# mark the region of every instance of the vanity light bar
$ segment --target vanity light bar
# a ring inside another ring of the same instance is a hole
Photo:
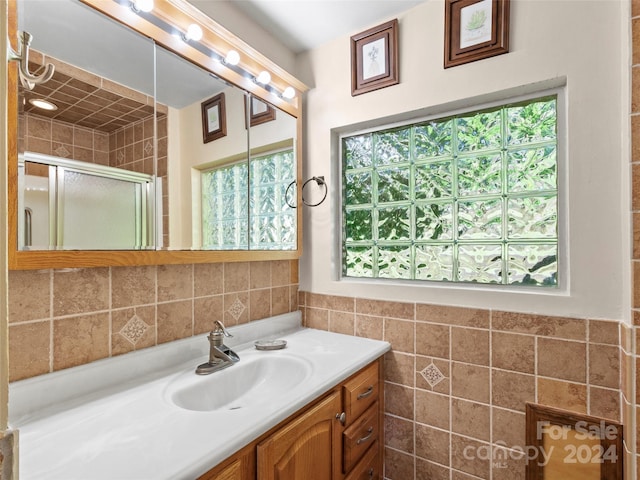
[[[289,86],[281,92],[269,84],[271,81],[271,74],[265,70],[261,71],[257,76],[239,66],[240,56],[237,51],[231,50],[224,56],[202,44],[198,42],[202,37],[203,33],[202,28],[198,25],[194,23],[189,25],[186,33],[181,33],[179,36],[193,48],[210,57],[220,62],[230,69],[243,76],[252,80],[266,90],[276,96],[289,101],[296,97],[296,90]],[[138,15],[169,34],[175,34],[176,27],[164,21],[151,13],[151,10],[143,10],[142,5],[149,2],[153,5],[153,0],[129,0],[128,7],[135,11]],[[121,0],[113,0],[124,6],[126,4]]]

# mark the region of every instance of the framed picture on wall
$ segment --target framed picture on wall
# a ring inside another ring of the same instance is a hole
[[[351,93],[354,96],[386,87],[399,83],[398,66],[398,19],[390,21],[360,33],[351,37],[351,74],[352,78]]]
[[[444,68],[452,67],[506,53],[509,51],[509,0],[445,0],[445,43]]]
[[[220,138],[226,136],[226,123],[225,100],[224,92],[217,95],[201,103],[202,115],[203,142],[207,143]]]
[[[251,127],[265,123],[276,119],[276,113],[275,108],[255,97],[249,96],[245,104],[245,109],[248,103],[249,105],[249,123]]]

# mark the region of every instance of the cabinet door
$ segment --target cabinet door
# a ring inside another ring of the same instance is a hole
[[[338,480],[341,476],[341,442],[342,426],[335,416],[341,412],[341,400],[339,392],[333,392],[319,403],[259,444],[257,448],[257,480],[299,480],[303,479],[324,480]]]

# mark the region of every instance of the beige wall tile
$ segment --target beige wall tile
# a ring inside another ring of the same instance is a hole
[[[305,325],[310,328],[313,328],[328,331],[329,327],[329,312],[328,310],[306,307],[305,312],[306,312]]]
[[[390,414],[408,419],[413,420],[414,416],[414,390],[411,388],[387,382],[384,382],[384,389],[385,412]]]
[[[398,352],[390,351],[385,354],[385,367],[384,372],[386,381],[401,384],[410,387],[414,387],[415,378],[415,356]]]
[[[525,411],[526,403],[535,401],[535,376],[493,369],[492,374],[492,401],[493,405],[519,411]]]
[[[275,287],[271,289],[271,305],[272,309],[271,314],[273,316],[282,314],[286,313],[290,311],[290,301],[291,297],[290,290],[291,286],[286,286],[282,287]]]
[[[384,340],[388,341],[394,350],[409,353],[414,353],[415,332],[414,330],[415,322],[385,318],[384,323]]]
[[[224,319],[224,323],[227,327],[240,324],[249,323],[249,292],[247,291],[229,294],[225,294],[223,297]]]
[[[378,340],[383,340],[383,319],[380,317],[361,315],[356,315],[356,335],[367,338]]]
[[[620,421],[621,417],[620,390],[618,390],[589,386],[589,414],[598,417],[607,418],[616,421]]]
[[[271,262],[263,261],[258,262],[250,262],[249,266],[250,270],[250,289],[255,289],[266,288],[271,287]]]
[[[53,370],[59,370],[91,362],[109,356],[110,339],[109,334],[109,313],[99,313],[91,315],[86,315],[54,320],[53,325]]]
[[[492,439],[494,443],[500,443],[508,448],[520,447],[524,447],[526,444],[525,432],[526,434],[526,417],[524,413],[493,407],[492,410]]]
[[[424,460],[420,458],[416,458],[416,480],[450,480],[450,469],[441,465]],[[448,442],[446,446],[448,450]],[[443,448],[442,444],[439,448]]]
[[[619,332],[620,328],[620,322],[614,321],[589,320],[589,342],[594,343],[602,343],[612,345],[619,346],[620,342],[620,336]]]
[[[157,304],[157,340],[158,344],[164,343],[188,337],[193,334],[193,323],[192,316],[193,302],[190,300],[182,300],[173,302]]]
[[[450,397],[448,396],[421,390],[415,390],[415,418],[416,422],[442,429],[449,430],[450,410]]]
[[[54,271],[53,280],[53,316],[59,316],[107,310],[109,306],[109,268],[89,268],[88,269],[58,270]]]
[[[445,358],[449,358],[450,344],[450,327],[446,326],[420,322],[416,322],[415,328],[416,330],[416,353],[421,355]]]
[[[392,479],[409,479],[414,477],[414,466],[415,458],[413,456],[387,447],[384,451],[384,460],[385,478]]]
[[[152,346],[156,344],[156,317],[155,306],[129,308],[111,311],[111,356],[113,356]]]
[[[490,452],[490,445],[483,442],[479,442],[468,438],[453,434],[451,435],[452,467],[455,469],[484,479],[488,479],[490,474],[490,461],[483,452],[488,448]]]
[[[538,403],[545,405],[580,413],[587,413],[587,396],[586,385],[565,382],[557,380],[542,378],[537,378]]]
[[[531,374],[535,373],[535,336],[515,334],[500,332],[492,332],[491,338],[492,346],[492,366],[500,369],[517,371]]]
[[[489,368],[461,363],[456,362],[452,362],[451,367],[451,395],[483,403],[489,403],[490,399],[490,373]]]
[[[538,338],[537,342],[538,360],[538,375],[585,383],[586,381],[586,343],[572,342],[548,338]]]
[[[224,268],[224,293],[230,293],[249,290],[249,262],[239,262],[237,263],[225,263]]]
[[[620,388],[620,350],[618,346],[591,344],[589,346],[589,382],[594,385],[612,388]]]
[[[158,302],[180,300],[193,298],[193,265],[162,265],[157,267],[157,288]]]
[[[156,267],[153,266],[143,267],[116,267],[112,268],[111,273],[112,295],[111,293],[112,308],[117,308],[140,305],[154,304],[156,301]]]
[[[451,418],[452,432],[480,440],[487,441],[491,441],[490,414],[490,406],[455,398],[451,398]]]
[[[492,328],[495,330],[539,335],[574,340],[586,341],[586,322],[582,319],[578,319],[561,317],[543,316],[531,314],[497,311],[492,312]]]
[[[50,349],[51,337],[51,320],[37,322],[13,324],[9,326],[8,332],[9,338],[9,380],[13,381],[19,380],[50,372],[50,363],[51,353]]]
[[[406,453],[413,454],[414,450],[414,441],[413,430],[414,426],[413,422],[401,418],[388,415],[384,415],[384,427],[385,445],[394,449],[402,451]]]
[[[489,366],[489,331],[455,327],[451,327],[451,359],[463,362]]]
[[[249,317],[250,321],[258,320],[268,318],[271,314],[271,289],[267,288],[268,289],[253,290],[249,291]]]
[[[217,320],[223,321],[224,315],[224,300],[222,295],[213,295],[215,296],[203,297],[194,299],[194,315],[193,322],[195,335],[202,334],[212,331]]]
[[[198,264],[194,265],[194,294],[196,297],[223,294],[224,264],[220,263],[217,264]]]
[[[299,282],[299,261],[297,260],[291,260],[290,263],[290,282],[293,283],[298,284]]]
[[[271,286],[281,286],[288,285],[292,283],[291,278],[291,266],[289,260],[278,260],[269,262],[271,265]]]
[[[373,315],[392,318],[411,320],[415,319],[415,307],[413,303],[394,302],[368,299],[356,298],[356,313],[368,315]]]
[[[339,333],[350,335],[354,335],[355,331],[355,313],[335,311],[331,310],[329,313],[329,331]]]
[[[8,295],[9,299],[8,305],[9,317],[9,323],[15,323],[30,320],[43,319],[51,317],[51,311],[50,307],[51,299],[51,271],[9,271]]]
[[[428,461],[433,462],[447,467],[450,463],[449,459],[450,451],[450,434],[448,430],[439,429],[417,423],[415,426],[416,448],[415,454]]]
[[[289,288],[289,295],[290,299],[289,306],[289,312],[293,312],[299,310],[300,308],[298,301],[299,300],[298,289],[298,285],[290,285]]]
[[[526,455],[522,455],[519,451],[512,451],[502,448],[494,447],[492,454],[492,480],[525,480],[526,476],[526,466],[527,462]]]
[[[426,390],[430,390],[439,393],[450,394],[450,380],[451,374],[450,361],[441,359],[421,356],[416,356],[416,387]],[[421,373],[425,369],[432,363],[441,373],[444,377],[442,380],[432,386]]]
[[[489,311],[485,310],[469,308],[422,304],[416,304],[416,320],[453,325],[480,328],[489,328]]]

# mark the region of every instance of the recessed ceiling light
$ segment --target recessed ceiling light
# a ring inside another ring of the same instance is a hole
[[[41,99],[37,99],[33,98],[35,99],[29,99],[29,103],[34,106],[41,109],[50,111],[54,111],[58,109],[58,107],[54,104],[48,101]]]

